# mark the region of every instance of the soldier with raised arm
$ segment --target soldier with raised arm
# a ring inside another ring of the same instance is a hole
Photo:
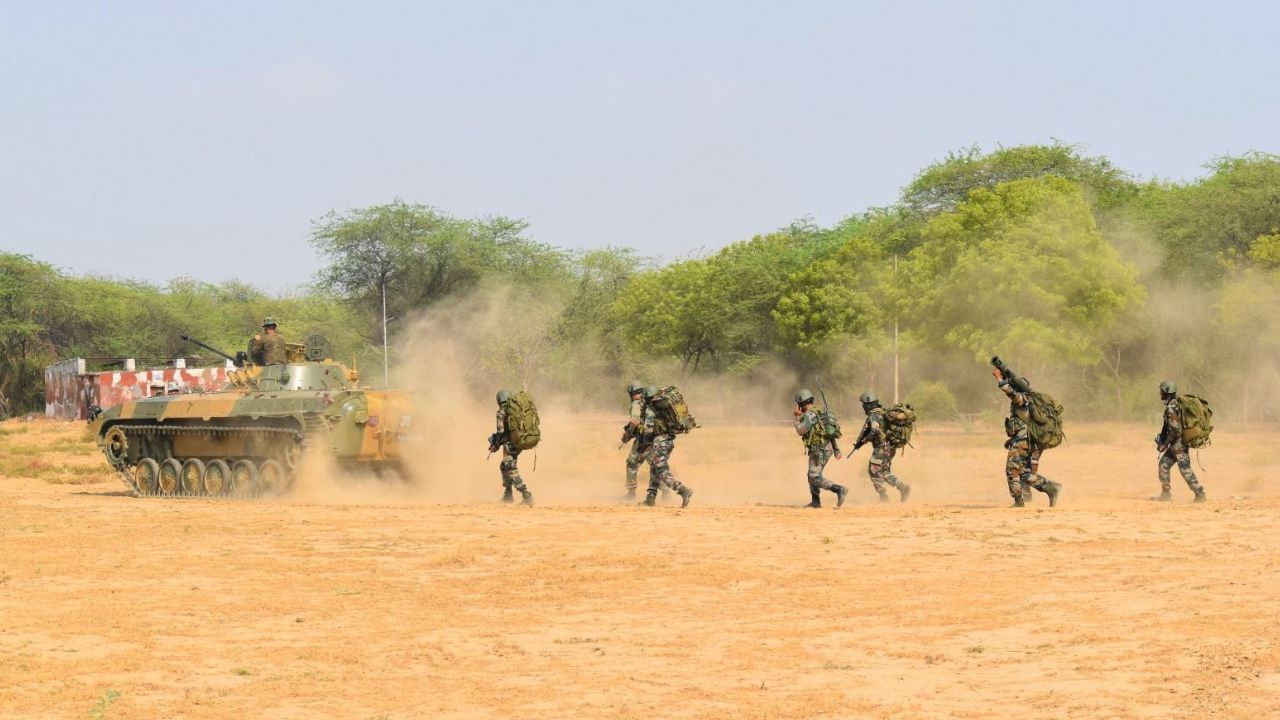
[[[806,507],[821,508],[821,490],[827,490],[836,494],[837,508],[842,507],[848,492],[846,487],[831,482],[824,477],[824,469],[833,454],[838,460],[842,457],[831,428],[827,427],[815,406],[814,394],[806,389],[802,389],[795,394],[796,407],[793,411],[794,419],[794,429],[803,441],[808,459],[807,476],[811,501]]]
[[[264,319],[262,327],[263,332],[255,335],[250,344],[250,358],[256,364],[265,366],[274,365],[282,365],[287,363],[286,344],[284,338],[277,332],[277,325],[273,318],[269,316]]]
[[[999,388],[1010,399],[1010,411],[1005,423],[1007,439],[1005,446],[1008,451],[1006,466],[1006,475],[1008,490],[1013,500],[1012,507],[1025,507],[1024,486],[1043,492],[1048,496],[1051,507],[1055,505],[1062,486],[1038,474],[1038,468],[1043,449],[1033,444],[1028,424],[1029,420],[1030,402],[1027,395],[1030,390],[1029,382],[1023,377],[1005,377],[999,366],[993,370],[993,376],[997,379]]]

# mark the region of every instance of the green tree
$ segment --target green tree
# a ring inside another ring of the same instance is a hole
[[[1205,166],[1212,172],[1209,176],[1190,183],[1151,183],[1144,187],[1137,204],[1165,252],[1162,274],[1173,279],[1191,279],[1205,285],[1213,285],[1225,279],[1229,270],[1257,262],[1270,266],[1275,255],[1273,236],[1280,232],[1280,156],[1261,153],[1251,153],[1243,156],[1219,158]]]
[[[1070,181],[1055,177],[1016,180],[973,191],[954,211],[936,216],[924,230],[924,242],[908,255],[904,276],[907,291],[904,304],[917,331],[935,346],[985,359],[997,352],[1030,358],[1037,362],[1089,366],[1099,363],[1100,352],[1094,339],[1112,324],[1120,310],[1144,298],[1134,270],[1102,239],[1082,191]]]
[[[43,367],[56,359],[57,349],[51,337],[50,322],[64,313],[65,306],[59,273],[51,266],[26,256],[6,253],[0,255],[0,394],[6,399],[10,411],[17,413],[43,408]]]
[[[945,159],[922,170],[903,191],[902,204],[906,211],[913,216],[926,216],[955,209],[974,189],[989,189],[1012,180],[1050,177],[1056,177],[1071,181],[1086,189],[1102,208],[1113,207],[1126,203],[1137,191],[1128,174],[1116,168],[1105,157],[1084,157],[1077,146],[1056,142],[1050,145],[1026,145],[1003,148],[984,154],[976,145],[950,154]]]

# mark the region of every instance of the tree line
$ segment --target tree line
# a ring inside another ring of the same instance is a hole
[[[1128,420],[1154,415],[1159,380],[1167,376],[1214,400],[1219,416],[1238,421],[1275,420],[1280,381],[1280,157],[1259,153],[1214,159],[1193,182],[1142,180],[1074,146],[1057,144],[955,152],[917,173],[892,206],[862,211],[826,228],[806,220],[703,254],[662,263],[628,247],[573,251],[528,239],[524,221],[502,217],[459,219],[432,207],[400,201],[330,214],[313,222],[312,243],[325,264],[307,290],[275,297],[238,282],[214,285],[183,277],[166,285],[68,274],[27,256],[0,254],[0,391],[15,412],[40,408],[43,366],[61,357],[172,356],[192,353],[176,336],[183,331],[236,350],[265,314],[275,315],[294,335],[322,329],[342,357],[355,359],[369,379],[380,380],[383,339],[393,355],[423,314],[457,311],[477,314],[466,348],[478,388],[490,382],[554,389],[585,401],[616,394],[618,378],[715,376],[750,385],[789,375],[800,381],[820,374],[834,390],[891,392],[896,345],[902,397],[936,420],[999,411],[985,362],[996,353],[1065,402],[1073,417]]]

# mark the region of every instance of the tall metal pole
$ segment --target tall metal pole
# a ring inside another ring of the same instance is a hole
[[[384,359],[384,387],[389,387],[389,373],[388,350],[387,327],[386,296],[386,277],[384,273],[381,279],[382,328]]]
[[[893,346],[894,360],[894,380],[893,401],[896,405],[899,401],[899,330],[897,308],[895,307]],[[897,277],[898,255],[895,253],[893,265],[895,286],[897,282]]]

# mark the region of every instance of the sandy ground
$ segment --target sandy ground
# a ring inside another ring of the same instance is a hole
[[[804,458],[785,425],[701,430],[680,442],[672,467],[697,491],[690,509],[623,507],[615,417],[603,432],[579,420],[577,448],[544,446],[537,471],[522,458],[538,508],[499,505],[496,457],[485,464],[482,449],[417,464],[425,471],[411,487],[307,477],[295,495],[275,501],[142,500],[126,496],[96,455],[80,451],[80,425],[0,423],[0,718],[406,718],[609,717],[636,718],[1280,718],[1280,492],[1275,488],[1278,430],[1221,430],[1202,458],[1210,502],[1191,506],[1186,486],[1175,477],[1176,504],[1156,504],[1152,427],[1076,427],[1068,444],[1047,456],[1042,471],[1067,486],[1059,508],[1006,509],[998,431],[926,430],[895,469],[916,487],[910,503],[878,506],[865,477],[865,455],[831,465],[831,477],[854,486],[853,502],[843,509],[805,510]]]

